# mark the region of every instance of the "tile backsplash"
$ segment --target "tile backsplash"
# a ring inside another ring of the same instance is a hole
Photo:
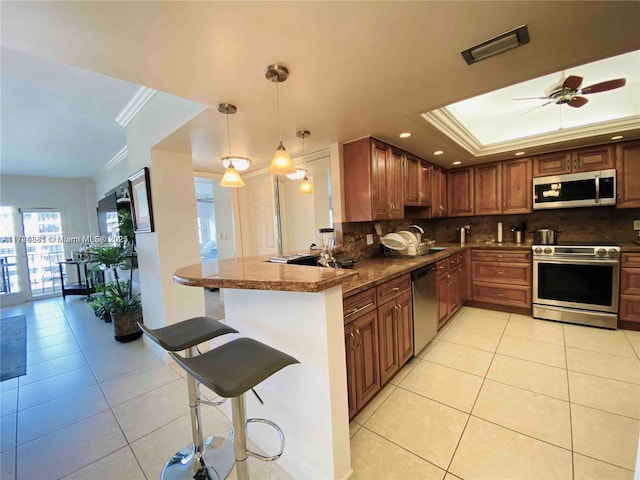
[[[396,230],[402,230],[411,224],[419,224],[425,231],[424,238],[437,240],[438,245],[456,241],[456,228],[469,225],[471,232],[470,242],[495,242],[498,222],[503,222],[503,242],[513,241],[510,227],[525,222],[528,226],[523,240],[530,244],[533,240],[533,232],[539,228],[550,228],[559,230],[558,238],[560,242],[602,242],[627,243],[635,241],[639,234],[633,230],[633,220],[640,219],[640,209],[617,209],[613,207],[582,208],[536,211],[530,214],[463,217],[420,220],[396,220],[390,221],[345,223],[336,225],[336,230],[342,234],[342,250],[344,254],[359,259],[380,256],[379,236],[375,234],[375,223],[379,224],[383,235]],[[366,245],[366,234],[374,234],[374,245]]]

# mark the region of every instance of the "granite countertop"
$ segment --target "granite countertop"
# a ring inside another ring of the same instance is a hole
[[[307,292],[319,292],[341,284],[349,278],[358,275],[352,270],[315,267],[267,262],[268,256],[246,257],[222,260],[206,260],[201,263],[180,268],[174,273],[173,280],[181,285],[214,288],[248,289],[280,291]]]

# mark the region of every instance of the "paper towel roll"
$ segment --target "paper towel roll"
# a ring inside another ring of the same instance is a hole
[[[502,222],[498,222],[497,229],[497,241],[498,243],[502,243],[503,241],[503,229]]]

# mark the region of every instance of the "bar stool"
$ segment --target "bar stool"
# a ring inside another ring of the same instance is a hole
[[[233,468],[234,461],[232,431],[228,438],[216,437],[209,437],[205,445],[203,438],[200,404],[219,405],[226,400],[219,402],[211,402],[201,399],[199,385],[192,375],[187,375],[187,381],[191,419],[192,439],[192,444],[188,445],[173,455],[166,464],[161,473],[161,480],[188,479],[204,480],[212,478],[225,478]],[[198,344],[228,333],[239,333],[234,329],[209,317],[196,317],[161,328],[152,329],[142,323],[138,324],[142,331],[152,340],[166,350],[173,356],[173,352],[184,350],[187,358],[192,358],[198,356],[199,352],[197,348]],[[216,476],[211,476],[211,469]]]
[[[189,374],[223,398],[231,398],[236,471],[238,480],[249,480],[248,455],[266,461],[272,461],[278,459],[284,451],[284,434],[276,424],[266,419],[246,418],[246,404],[244,394],[261,382],[286,366],[301,362],[282,352],[250,338],[241,338],[231,341],[215,349],[198,356],[184,358],[174,353],[169,353]],[[265,423],[274,428],[279,434],[281,443],[279,452],[272,456],[265,456],[247,449],[246,428],[248,424],[254,422]]]

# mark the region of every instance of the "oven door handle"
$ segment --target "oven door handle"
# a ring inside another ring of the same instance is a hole
[[[600,179],[599,175],[596,175],[595,180],[595,203],[598,204],[600,203]]]
[[[535,266],[541,263],[561,265],[598,265],[618,267],[618,269],[620,264],[619,259],[605,259],[591,260],[582,258],[570,257],[566,257],[562,259],[557,259],[557,257],[547,257],[545,258],[534,258],[533,265]]]

